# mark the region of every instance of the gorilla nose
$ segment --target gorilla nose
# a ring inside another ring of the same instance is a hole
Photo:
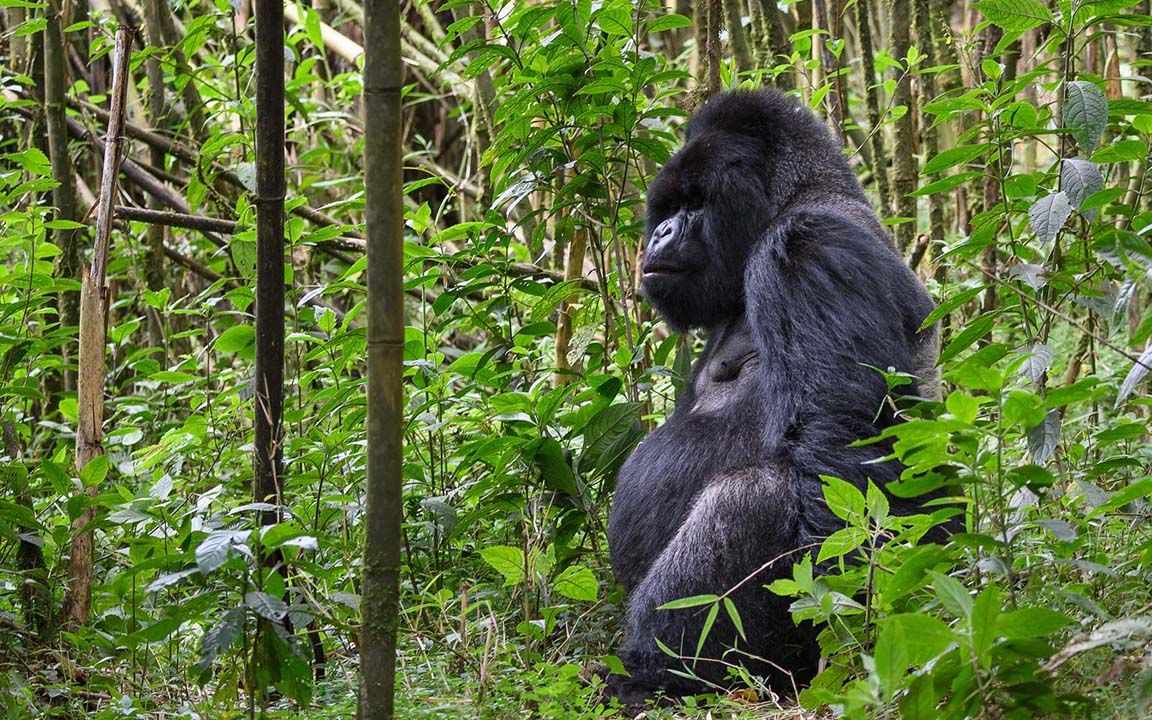
[[[652,234],[649,240],[649,251],[653,251],[671,239],[675,236],[679,225],[677,215],[662,222],[655,230]]]

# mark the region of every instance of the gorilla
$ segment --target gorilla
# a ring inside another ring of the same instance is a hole
[[[726,685],[726,665],[739,663],[785,694],[814,675],[819,658],[815,628],[794,626],[788,601],[763,587],[777,577],[791,577],[792,562],[844,525],[824,504],[820,475],[836,476],[864,489],[869,477],[882,488],[903,470],[884,443],[853,446],[897,421],[881,370],[892,368],[917,377],[907,394],[934,398],[938,330],[919,328],[934,306],[926,290],[899,256],[828,127],[797,101],[773,91],[727,93],[710,99],[688,122],[685,143],[649,186],[642,292],[666,323],[676,331],[701,330],[709,338],[669,419],[639,444],[619,471],[608,531],[613,572],[629,596],[624,645],[619,653],[629,676],[611,675],[607,692],[633,704],[661,690],[669,695],[691,694]],[[689,596],[724,593],[755,573],[732,595],[748,640],[721,611],[688,678],[683,670],[695,653],[707,608],[657,610],[664,603]],[[890,497],[893,513],[916,513],[924,502]],[[657,641],[681,656],[669,657]]]

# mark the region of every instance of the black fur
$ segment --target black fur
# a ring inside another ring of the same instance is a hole
[[[926,291],[895,251],[834,138],[818,118],[794,100],[773,92],[727,94],[713,98],[689,121],[686,143],[650,186],[643,292],[671,327],[703,329],[710,338],[671,417],[638,446],[620,472],[608,530],[614,571],[630,597],[623,657],[630,679],[613,678],[609,689],[628,699],[659,689],[681,694],[701,691],[707,687],[669,672],[685,665],[658,649],[656,638],[685,657],[693,656],[707,608],[659,611],[656,607],[681,597],[724,593],[777,556],[787,555],[732,595],[749,637],[746,643],[721,611],[693,671],[709,682],[724,684],[726,663],[742,663],[784,693],[813,676],[818,658],[813,627],[796,628],[787,611],[789,602],[763,589],[775,577],[790,576],[796,550],[817,542],[843,526],[824,504],[820,475],[834,475],[864,487],[869,477],[882,485],[897,478],[902,468],[896,461],[875,462],[890,451],[884,444],[848,447],[854,440],[872,437],[896,419],[886,407],[884,377],[866,365],[915,373],[935,365],[937,331],[917,331],[933,305]],[[894,512],[916,512],[919,504],[892,498]],[[936,392],[929,378],[910,390],[925,396]]]

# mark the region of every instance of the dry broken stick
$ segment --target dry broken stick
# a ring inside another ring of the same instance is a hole
[[[106,364],[105,355],[108,302],[106,280],[115,199],[117,194],[131,38],[129,28],[123,25],[116,29],[110,119],[108,126],[97,214],[95,241],[91,263],[84,271],[81,286],[77,391],[77,415],[75,467],[78,473],[105,452],[102,445]],[[73,629],[87,624],[89,620],[94,561],[92,524],[95,517],[95,508],[89,505],[72,522],[66,591],[62,611],[62,620],[65,627]],[[100,488],[91,485],[84,492],[93,498]]]

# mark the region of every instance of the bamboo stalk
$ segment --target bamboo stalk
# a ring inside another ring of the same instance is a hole
[[[361,688],[358,713],[360,720],[390,720],[394,715],[394,699],[402,536],[403,402],[403,237],[401,92],[403,84],[399,5],[385,0],[369,0],[365,4],[364,110],[366,127],[364,146],[366,215],[368,239],[368,331],[367,498],[361,636]]]
[[[80,305],[77,398],[77,431],[75,467],[78,473],[105,452],[102,445],[103,429],[107,303],[107,273],[114,204],[117,192],[123,129],[123,116],[129,66],[131,36],[129,27],[119,26],[115,38],[110,116],[106,139],[93,253],[90,265],[83,274]],[[67,588],[62,609],[62,620],[66,628],[73,629],[88,624],[94,566],[92,522],[95,510],[89,505],[73,522],[69,556]],[[87,496],[95,497],[98,487],[85,487]]]
[[[256,58],[256,125],[255,136],[256,190],[253,202],[256,208],[255,401],[253,470],[253,498],[256,503],[271,503],[277,508],[261,512],[261,524],[270,525],[280,521],[282,503],[282,437],[284,351],[285,251],[284,236],[285,156],[283,3],[276,0],[254,0]]]

